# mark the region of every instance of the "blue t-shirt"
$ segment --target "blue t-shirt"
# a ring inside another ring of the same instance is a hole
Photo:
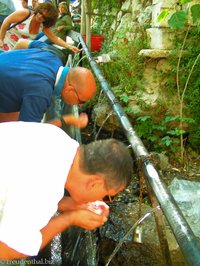
[[[0,112],[8,113],[11,112],[20,112],[19,120],[24,121],[40,122],[42,120],[43,116],[51,102],[54,85],[59,67],[63,65],[59,57],[51,52],[42,50],[38,47],[49,46],[46,43],[38,41],[32,41],[29,47],[30,49],[16,50],[0,53]]]

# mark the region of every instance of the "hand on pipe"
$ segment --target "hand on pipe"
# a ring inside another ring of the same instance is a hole
[[[75,53],[79,53],[80,51],[80,49],[76,47],[71,45],[67,45],[66,49],[67,47],[69,49]]]

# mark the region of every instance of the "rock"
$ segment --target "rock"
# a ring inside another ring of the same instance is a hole
[[[120,127],[118,120],[116,116],[112,110],[109,104],[107,103],[101,103],[103,104],[98,104],[94,107],[92,117],[94,121],[100,128],[104,128],[106,130],[112,131],[111,132]]]
[[[155,161],[155,163],[158,169],[161,170],[165,170],[170,168],[172,166],[169,164],[169,160],[167,156],[161,153],[153,152],[152,155],[153,153],[153,158]]]

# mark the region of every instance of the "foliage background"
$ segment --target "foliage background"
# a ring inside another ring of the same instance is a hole
[[[168,99],[175,96],[177,101],[168,104],[175,104],[174,108],[179,108],[180,112],[178,116],[168,110],[161,103],[154,115],[148,111],[144,114],[138,114],[138,110],[133,108],[130,103],[137,93],[145,89],[144,85],[141,81],[147,60],[138,55],[139,51],[148,47],[148,42],[146,34],[146,28],[151,28],[150,24],[137,25],[134,32],[134,38],[127,37],[129,33],[133,31],[128,24],[124,32],[119,33],[112,30],[112,24],[125,1],[115,0],[107,1],[104,0],[100,1],[92,1],[92,10],[99,15],[93,17],[92,26],[92,33],[104,35],[105,40],[100,54],[108,53],[112,54],[113,60],[107,64],[100,65],[101,70],[124,109],[129,116],[137,133],[145,142],[148,148],[167,154],[176,159],[178,154],[182,148],[182,153],[189,149],[194,149],[199,152],[200,140],[200,89],[199,60],[196,60],[200,53],[199,38],[200,12],[196,12],[200,5],[196,5],[192,9],[178,10],[171,18],[169,22],[170,27],[177,33],[183,32],[183,35],[177,34],[175,40],[176,46],[168,59],[170,66],[168,73],[160,73],[161,79],[167,79],[165,86],[165,91],[168,95]],[[192,13],[194,25],[191,27],[187,25],[188,16]],[[181,105],[180,98],[184,91],[183,104],[183,113],[181,116]],[[158,19],[162,19],[170,12],[165,10],[165,15],[161,14]],[[140,101],[140,106],[145,110],[145,102]],[[178,55],[182,49],[184,52],[180,59]],[[181,0],[180,5],[191,1]],[[188,30],[188,35],[184,44],[184,37]],[[145,6],[145,1],[141,1]],[[183,145],[181,147],[181,140]]]

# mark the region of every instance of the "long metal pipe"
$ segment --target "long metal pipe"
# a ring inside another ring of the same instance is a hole
[[[72,37],[83,47],[84,51],[93,71],[98,79],[103,90],[106,94],[119,121],[132,147],[133,151],[137,158],[142,158],[142,165],[145,176],[153,191],[167,220],[178,243],[188,265],[193,266],[200,266],[200,243],[196,237],[191,229],[177,204],[175,200],[168,189],[162,181],[159,175],[152,162],[149,158],[149,154],[140,139],[137,135],[128,119],[128,118],[119,103],[102,74],[97,64],[91,55],[82,37],[79,33],[72,34]]]

